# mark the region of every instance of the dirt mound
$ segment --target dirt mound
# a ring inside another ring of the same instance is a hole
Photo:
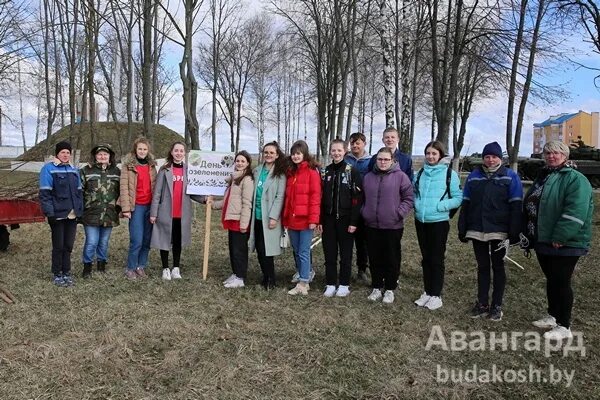
[[[43,161],[46,155],[53,155],[55,143],[66,140],[71,142],[74,149],[80,149],[81,161],[88,161],[91,148],[98,143],[110,143],[115,153],[118,162],[122,155],[130,151],[132,141],[143,133],[143,123],[132,123],[130,139],[128,141],[128,124],[124,122],[94,122],[93,127],[96,137],[95,143],[91,143],[91,123],[75,124],[73,136],[70,140],[70,131],[69,126],[63,127],[53,134],[50,138],[39,143],[17,158],[22,161]],[[183,137],[176,132],[162,125],[153,125],[152,153],[158,158],[165,158],[173,141],[184,141]]]

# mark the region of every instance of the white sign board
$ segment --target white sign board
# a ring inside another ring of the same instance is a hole
[[[187,194],[196,195],[208,195],[223,196],[227,187],[226,178],[231,175],[234,169],[234,153],[224,152],[215,152],[195,150],[191,150],[188,155],[188,177]]]

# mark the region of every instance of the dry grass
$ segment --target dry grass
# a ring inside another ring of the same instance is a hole
[[[444,307],[435,312],[419,309],[411,303],[422,291],[418,249],[411,222],[404,233],[401,285],[395,305],[371,304],[366,299],[369,288],[356,284],[349,299],[326,299],[321,296],[324,275],[321,249],[315,251],[314,262],[318,269],[317,280],[308,298],[292,298],[285,293],[293,271],[290,250],[277,260],[280,288],[268,293],[259,288],[260,274],[255,256],[251,257],[249,280],[251,285],[241,290],[225,290],[220,283],[230,273],[225,234],[219,229],[218,214],[214,216],[209,278],[205,283],[199,278],[203,240],[202,208],[194,224],[193,245],[183,253],[183,281],[162,282],[157,251],[151,252],[151,280],[129,283],[121,276],[128,244],[127,225],[115,229],[111,243],[110,273],[87,281],[79,280],[74,288],[55,288],[50,282],[49,262],[50,236],[47,224],[29,224],[12,233],[9,251],[0,255],[0,275],[20,301],[12,306],[0,305],[0,399],[277,399],[298,398],[309,399],[508,398],[557,399],[598,397],[600,366],[598,355],[599,306],[597,300],[598,233],[592,254],[582,260],[575,277],[576,300],[572,328],[585,332],[586,357],[555,354],[548,358],[541,352],[527,351],[462,351],[424,350],[433,325],[440,325],[449,341],[451,330],[495,332],[528,331],[545,306],[545,282],[536,262],[514,254],[525,267],[525,272],[509,265],[504,320],[495,324],[485,320],[472,320],[465,315],[476,293],[475,263],[470,246],[459,244],[453,231],[449,242]],[[576,371],[572,388],[561,383],[444,383],[436,381],[436,365],[446,368],[491,368],[494,363],[499,368],[557,367]],[[73,257],[74,270],[79,273],[83,231],[79,229]]]

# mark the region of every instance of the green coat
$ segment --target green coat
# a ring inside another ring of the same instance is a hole
[[[120,193],[120,170],[115,166],[110,166],[103,170],[98,164],[94,163],[83,167],[80,171],[80,176],[82,184],[84,203],[84,209],[82,219],[83,224],[89,226],[112,227],[119,225],[119,210],[116,204]]]
[[[593,209],[593,200],[592,187],[585,176],[571,167],[565,167],[556,172],[551,173],[544,185],[539,205],[537,223],[537,241],[541,243],[559,243],[565,246],[588,249],[590,246]]]
[[[264,235],[266,256],[273,256],[280,255],[282,251],[280,247],[280,240],[282,233],[282,213],[286,184],[286,176],[272,177],[272,168],[263,184],[262,198],[261,199],[262,223]],[[248,247],[251,252],[255,250],[255,231],[254,233],[255,216],[252,215],[250,223],[250,235]],[[254,194],[253,205],[256,204],[256,187],[258,183],[260,175],[264,163],[254,169],[254,183],[255,187]],[[268,228],[269,219],[273,219],[277,220],[277,226],[273,229]],[[254,213],[254,206],[253,207],[253,215]]]

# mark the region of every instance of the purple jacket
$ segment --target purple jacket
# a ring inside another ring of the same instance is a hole
[[[406,174],[402,172],[398,164],[394,164],[388,171],[378,171],[374,170],[368,173],[363,179],[364,202],[361,212],[365,222],[366,226],[379,229],[399,229],[403,228],[404,220],[407,215],[413,208],[413,188],[409,179]]]

